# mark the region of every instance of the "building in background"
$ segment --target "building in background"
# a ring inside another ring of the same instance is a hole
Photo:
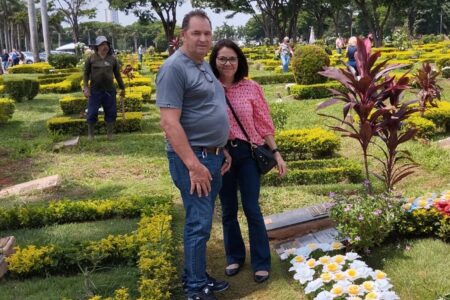
[[[119,17],[118,10],[111,9],[109,8],[110,9],[105,9],[105,22],[111,22],[109,23],[119,24]]]

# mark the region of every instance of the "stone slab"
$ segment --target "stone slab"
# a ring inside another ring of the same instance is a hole
[[[0,238],[0,254],[7,256],[13,255],[12,254],[16,251],[14,250],[15,242],[15,237],[13,236],[7,236],[9,237]]]
[[[329,219],[328,214],[330,206],[330,203],[324,203],[316,205],[310,207],[293,210],[268,216],[264,218],[269,238],[272,239],[284,240],[296,236],[304,235],[311,232],[314,232],[334,226],[334,223]]]
[[[6,258],[2,255],[0,255],[0,278],[2,278],[5,274],[7,271],[7,264],[5,260],[3,259]]]
[[[60,185],[61,179],[59,175],[50,176],[34,180],[16,185],[0,190],[0,197],[5,197],[13,195],[17,195],[26,193],[38,190],[42,190]]]
[[[440,140],[438,141],[438,145],[443,148],[446,149],[450,149],[450,137],[447,138],[442,140]]]
[[[58,151],[64,148],[69,148],[74,147],[79,145],[79,136],[76,137],[66,141],[60,142],[54,145],[53,147],[53,151]]]
[[[338,240],[338,232],[336,228],[332,227],[312,233],[309,233],[305,235],[298,236],[289,240],[284,241],[273,245],[278,255],[280,255],[289,249],[294,249],[298,248],[303,247],[311,243],[326,243],[330,244]]]

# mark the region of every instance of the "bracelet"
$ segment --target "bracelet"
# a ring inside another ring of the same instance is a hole
[[[280,151],[276,148],[275,147],[272,151],[272,154],[276,154],[274,153],[278,152]]]

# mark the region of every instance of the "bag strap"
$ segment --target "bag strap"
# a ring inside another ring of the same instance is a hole
[[[246,137],[251,146],[253,146],[253,144],[250,139],[248,134],[240,121],[229,100],[227,96],[225,95],[226,100],[227,104],[229,107],[232,113],[240,128]]]

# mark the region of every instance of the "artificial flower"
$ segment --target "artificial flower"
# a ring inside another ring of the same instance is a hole
[[[333,280],[333,275],[331,273],[327,272],[324,272],[326,273],[322,273],[320,276],[320,279],[324,282],[331,282],[329,281]]]
[[[346,257],[342,255],[335,255],[332,259],[334,262],[341,265],[345,263],[346,259]]]
[[[335,297],[341,296],[344,292],[344,289],[341,285],[335,284],[331,290],[330,291],[331,294]]]
[[[361,294],[361,289],[359,285],[352,284],[347,287],[347,293],[350,295],[355,296]]]
[[[317,264],[317,261],[313,258],[309,259],[308,261],[306,261],[305,265],[310,268],[314,268]]]
[[[335,263],[328,263],[330,264],[326,264],[324,269],[329,272],[335,273],[336,272],[340,270],[341,268],[341,266],[339,264]]]
[[[373,291],[375,285],[374,281],[364,281],[361,286],[362,286],[365,291],[369,293],[372,291]]]
[[[334,298],[332,294],[328,291],[323,291],[319,293],[314,299],[315,300],[332,300]]]
[[[365,300],[379,300],[380,298],[379,294],[375,292],[371,292],[369,293],[365,296]]]
[[[319,262],[324,265],[329,263],[331,259],[330,256],[323,256],[319,258]]]

